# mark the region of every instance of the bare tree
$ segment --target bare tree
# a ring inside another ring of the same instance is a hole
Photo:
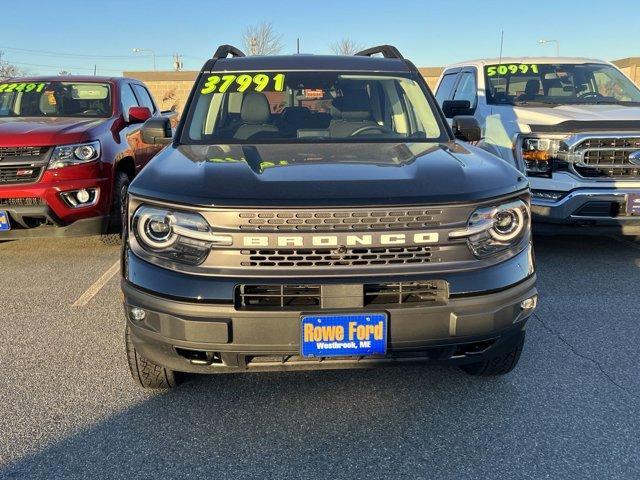
[[[243,43],[245,48],[249,55],[273,55],[278,53],[283,49],[282,41],[282,35],[275,32],[272,24],[268,22],[264,22],[247,27],[243,33]]]
[[[63,76],[67,76],[72,75],[71,72],[68,71],[64,69],[62,69],[58,74],[58,75]]]
[[[331,44],[330,47],[333,52],[338,55],[343,55],[350,56],[361,50],[363,48],[359,44],[349,38],[345,37],[345,38]]]
[[[0,51],[0,80],[4,80],[15,77],[21,76],[25,74],[24,70],[3,60],[3,53],[4,52]]]

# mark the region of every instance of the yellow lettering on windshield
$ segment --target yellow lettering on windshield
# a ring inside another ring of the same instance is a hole
[[[539,73],[538,64],[503,64],[501,65],[494,65],[486,66],[485,68],[487,76],[491,77],[499,75],[501,76],[510,75],[525,74],[530,73],[537,74]]]
[[[285,90],[285,75],[281,73],[271,75],[266,73],[256,73],[254,74],[242,74],[238,75],[232,74],[226,74],[222,76],[216,75],[212,75],[208,77],[200,91],[202,95],[217,93],[254,91],[269,91],[280,92]]]

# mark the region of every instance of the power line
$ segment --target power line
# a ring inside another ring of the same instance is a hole
[[[21,62],[7,61],[7,63],[15,65],[26,66],[40,67],[47,68],[59,69],[70,70],[83,70],[94,71],[94,68],[103,71],[119,72],[123,72],[123,69],[116,69],[99,67],[76,67],[57,65],[50,65],[30,63]]]
[[[30,54],[78,58],[98,58],[121,59],[127,59],[136,60],[140,57],[133,55],[105,55],[91,54],[69,53],[57,52],[42,50],[28,49],[6,46],[0,46],[0,49]],[[156,57],[173,57],[173,54],[160,54]],[[188,58],[201,59],[201,57],[186,55],[181,56]]]

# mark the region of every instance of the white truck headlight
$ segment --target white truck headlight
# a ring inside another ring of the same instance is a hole
[[[562,138],[532,137],[524,137],[516,142],[516,153],[522,161],[525,167],[526,174],[530,176],[547,177],[551,178],[555,159],[563,147]]]
[[[101,150],[99,141],[88,142],[88,143],[69,145],[64,145],[55,147],[51,159],[47,168],[51,170],[85,163],[96,160],[100,157]]]
[[[497,254],[504,251],[517,248],[524,240],[530,236],[530,208],[526,201],[519,199],[493,206],[479,208],[472,213],[465,229],[450,232],[449,238],[467,238],[468,245],[476,257],[483,258]]]

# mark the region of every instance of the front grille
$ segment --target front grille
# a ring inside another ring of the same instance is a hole
[[[604,217],[608,218],[615,217],[619,214],[620,206],[618,203],[614,202],[595,201],[593,202],[588,202],[572,214],[575,216],[596,217]]]
[[[370,248],[357,248],[348,250],[344,253],[338,253],[337,249],[293,249],[271,250],[241,250],[242,257],[241,266],[256,267],[340,267],[400,264],[418,264],[434,261],[434,256],[438,251],[439,247],[411,246],[410,247]]]
[[[350,231],[383,230],[404,229],[432,227],[440,225],[442,210],[436,209],[412,208],[394,208],[392,209],[359,209],[355,210],[345,209],[326,211],[307,212],[303,211],[247,212],[239,213],[237,219],[240,230],[257,231],[314,231],[318,230],[327,231]]]
[[[236,307],[248,309],[270,309],[274,308],[285,309],[296,309],[320,306],[321,290],[319,285],[239,285],[236,289]]]
[[[23,197],[18,198],[0,198],[0,207],[10,207],[33,206],[43,206],[47,204],[43,199],[39,198]]]
[[[368,284],[364,286],[364,293],[365,305],[425,303],[442,304],[447,303],[449,295],[447,281],[435,280],[433,281],[399,282],[375,284]]]
[[[592,178],[600,177],[615,178],[640,177],[640,167],[632,163],[629,158],[629,154],[640,150],[640,137],[607,137],[605,138],[588,138],[578,143],[573,149],[574,153],[581,159],[575,165],[576,172],[583,177]]]
[[[316,284],[302,285],[287,285],[240,285],[236,286],[235,305],[237,309],[254,310],[299,310],[322,309],[322,287]],[[446,304],[449,298],[448,283],[442,280],[384,283],[364,284],[362,291],[362,306],[420,306],[425,304],[438,305]]]
[[[39,177],[41,172],[41,167],[27,165],[11,166],[0,166],[0,184],[9,184],[28,183],[36,181]]]
[[[40,157],[47,148],[43,147],[0,147],[0,159],[9,158],[28,158],[32,157],[36,158]]]

